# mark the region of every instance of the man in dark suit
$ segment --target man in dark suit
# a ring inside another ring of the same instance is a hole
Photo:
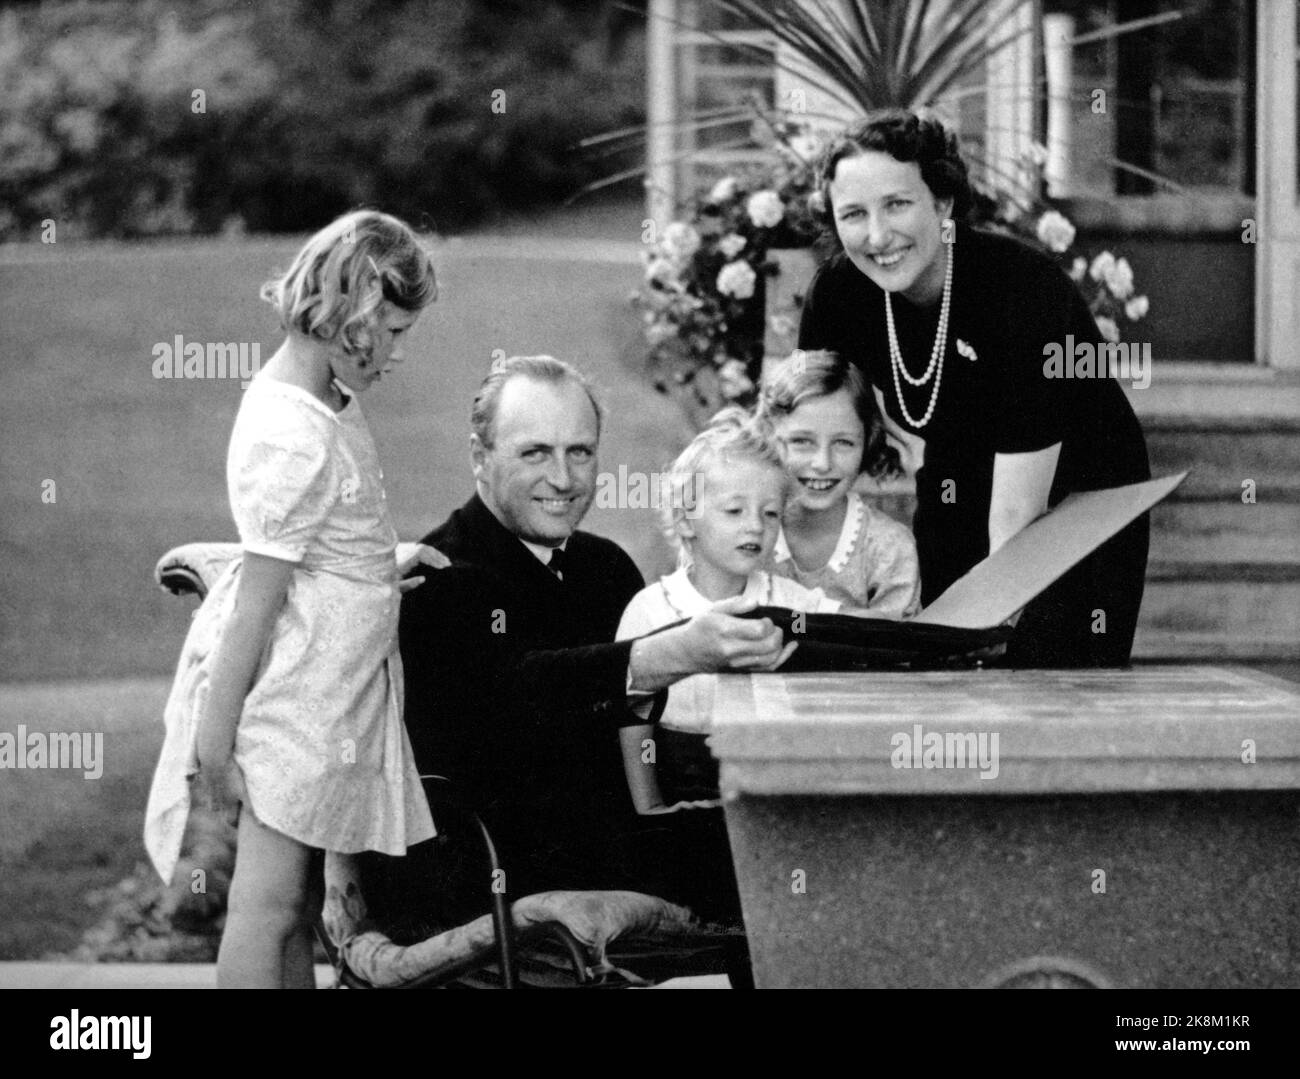
[[[680,627],[634,641],[613,642],[621,612],[644,582],[633,562],[615,543],[577,529],[595,494],[601,414],[591,388],[576,368],[548,357],[517,357],[495,364],[475,399],[471,417],[471,458],[477,493],[423,540],[453,559],[403,599],[400,633],[406,680],[405,720],[421,771],[448,776],[480,810],[498,843],[511,896],[549,889],[628,888],[683,902],[709,918],[739,915],[721,810],[682,807],[660,816],[637,817],[622,769],[617,729],[641,720],[627,709],[628,694],[657,693],[687,674],[731,668],[770,669],[782,656],[781,632],[768,622],[735,617],[752,605],[735,600]]]

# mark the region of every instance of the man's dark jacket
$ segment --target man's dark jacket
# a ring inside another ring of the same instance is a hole
[[[567,541],[563,581],[556,577],[486,507],[477,494],[422,540],[453,559],[451,568],[421,571],[427,581],[403,598],[399,633],[406,680],[405,721],[421,772],[448,775],[481,812],[496,838],[512,896],[552,888],[645,887],[645,878],[629,870],[626,836],[637,822],[622,769],[618,726],[638,720],[626,709],[626,684],[631,641],[612,643],[623,609],[644,583],[634,563],[616,543],[578,530]]]

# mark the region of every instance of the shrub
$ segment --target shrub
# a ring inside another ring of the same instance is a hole
[[[177,14],[157,0],[109,3],[57,3],[0,12],[0,239],[36,238],[45,220],[57,221],[59,235],[132,237],[185,232],[211,233],[234,226],[270,231],[311,230],[346,209],[369,203],[438,228],[464,225],[499,210],[543,206],[577,190],[592,171],[569,147],[591,131],[641,120],[644,71],[640,48],[617,48],[606,23],[556,0],[525,5],[476,3],[471,0],[344,0],[326,5],[305,2],[241,4],[203,0]]]

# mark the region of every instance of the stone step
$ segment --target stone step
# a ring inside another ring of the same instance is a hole
[[[1300,562],[1300,490],[1276,492],[1254,503],[1242,503],[1238,495],[1207,497],[1183,497],[1181,488],[1151,511],[1151,561],[1270,562]],[[910,491],[895,485],[882,494],[871,494],[874,504],[897,519],[910,523],[915,501]]]
[[[1240,633],[1183,632],[1154,629],[1139,624],[1132,652],[1133,659],[1144,661],[1174,661],[1203,660],[1215,662],[1271,662],[1300,659],[1300,640],[1247,636]]]
[[[1216,421],[1212,423],[1186,420],[1149,425],[1146,434],[1153,475],[1161,475],[1186,469],[1191,473],[1177,493],[1184,499],[1227,494],[1240,499],[1244,481],[1253,481],[1257,501],[1295,497],[1300,469],[1300,427],[1291,421],[1272,420],[1255,423]]]
[[[1152,562],[1300,563],[1300,501],[1262,501],[1250,504],[1233,501],[1205,501],[1172,498],[1154,507],[1151,513],[1152,538],[1150,558]]]
[[[1232,658],[1292,658],[1300,655],[1300,573],[1295,565],[1258,563],[1232,564],[1181,563],[1154,563],[1149,567],[1135,651],[1140,657],[1211,658],[1217,654]]]
[[[1201,505],[1217,503],[1233,506],[1268,505],[1300,505],[1300,464],[1292,475],[1270,475],[1261,480],[1258,476],[1242,477],[1203,462],[1193,462],[1182,466],[1191,470],[1185,481],[1160,504],[1187,503]],[[863,478],[858,487],[862,494],[902,520],[910,520],[915,500],[915,489],[912,479],[901,479],[878,483]],[[1249,489],[1243,486],[1242,479],[1255,479],[1253,488],[1254,504],[1243,500],[1243,496]],[[1170,475],[1182,469],[1170,465],[1166,467],[1152,467],[1154,477]]]

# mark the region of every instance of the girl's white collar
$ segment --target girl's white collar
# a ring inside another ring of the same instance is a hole
[[[848,495],[848,506],[837,543],[826,566],[831,572],[841,572],[847,565],[862,528],[866,512],[866,503],[856,491],[850,491]],[[773,554],[774,561],[778,562],[789,561],[798,568],[789,549],[783,529],[777,539]]]

